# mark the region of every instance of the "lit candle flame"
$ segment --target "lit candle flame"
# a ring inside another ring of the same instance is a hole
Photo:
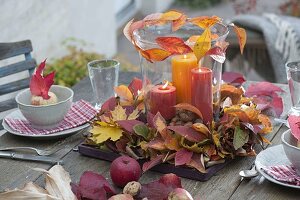
[[[141,93],[140,89],[139,91],[138,89],[137,94],[140,95]]]
[[[162,87],[162,89],[166,89],[169,83],[167,80],[166,82]]]
[[[187,57],[186,53],[185,55],[184,53],[183,58],[186,59]]]

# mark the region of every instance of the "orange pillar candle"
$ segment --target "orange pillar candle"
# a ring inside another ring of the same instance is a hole
[[[213,101],[212,80],[212,70],[208,68],[204,67],[199,67],[201,68],[195,68],[191,70],[192,76],[191,80],[192,100],[192,104],[200,110],[203,116],[203,121],[205,124],[210,123],[210,125],[213,119]]]
[[[173,56],[171,60],[172,72],[172,78],[173,84],[176,88],[176,95],[177,103],[191,103],[191,70],[196,67],[198,66],[197,61],[197,59],[194,54],[190,53],[189,54],[179,55]]]
[[[176,113],[175,109],[176,101],[176,88],[173,86],[168,85],[168,81],[165,85],[157,85],[150,89],[150,99],[149,97],[150,103],[150,112],[155,115],[158,111],[164,118],[164,119],[168,120],[174,117]]]

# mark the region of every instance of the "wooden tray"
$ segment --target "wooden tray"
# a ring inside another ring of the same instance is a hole
[[[201,173],[198,171],[194,169],[186,167],[180,167],[173,165],[165,163],[160,164],[150,169],[150,170],[166,174],[167,173],[173,173],[181,177],[201,181],[206,181],[208,180],[215,174],[227,165],[230,161],[226,161],[225,163],[215,165],[207,169],[207,173]],[[120,156],[121,155],[114,152],[104,151],[84,144],[80,144],[78,147],[79,153],[83,155],[95,158],[98,158],[102,160],[111,161]],[[140,160],[141,165],[146,161]]]

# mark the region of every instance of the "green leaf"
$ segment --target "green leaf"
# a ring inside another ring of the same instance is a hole
[[[234,134],[233,145],[235,149],[236,150],[243,146],[246,142],[248,142],[249,137],[248,133],[243,131],[243,130],[240,129],[240,127],[235,127],[235,128]]]
[[[143,137],[145,139],[147,139],[150,131],[148,127],[144,124],[138,124],[134,126],[133,129],[136,134]]]

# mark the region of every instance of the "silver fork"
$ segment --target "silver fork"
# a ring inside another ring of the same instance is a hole
[[[54,149],[56,148],[49,150],[43,150],[31,147],[6,147],[4,148],[0,148],[0,151],[18,150],[28,150],[35,151],[38,155],[43,156],[48,156],[53,154],[59,150],[60,149]]]

